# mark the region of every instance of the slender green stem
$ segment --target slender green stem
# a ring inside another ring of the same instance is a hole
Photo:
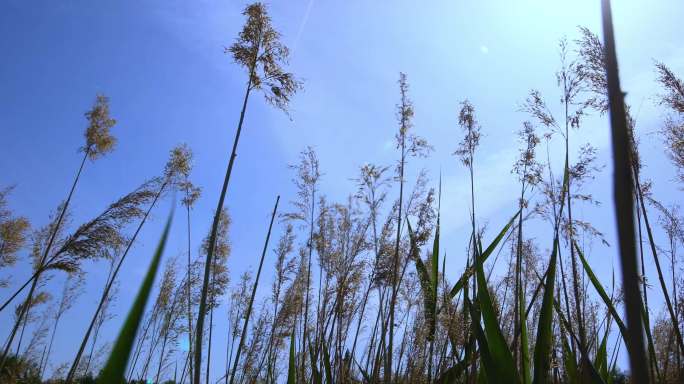
[[[66,213],[86,161],[90,153],[89,147],[84,151],[84,155],[75,178],[72,184],[70,191],[66,200],[62,207],[60,214],[52,230],[47,244],[43,252],[39,263],[31,279],[32,281],[30,290],[26,300],[11,332],[0,361],[0,372],[4,368],[7,357],[18,328],[22,322],[27,313],[38,282],[53,244]],[[11,301],[28,283],[26,283],[0,308],[1,312]]]
[[[198,368],[201,366],[203,333],[204,323],[206,313],[208,289],[212,262],[217,235],[219,220],[225,199],[235,159],[237,155],[237,148],[244,120],[247,104],[251,89],[251,74],[254,69],[250,70],[250,79],[247,85],[237,129],[230,158],[216,210],[214,215],[210,237],[208,250],[205,262],[205,267],[196,327],[194,363],[194,368],[193,384],[200,384],[200,378],[201,370]]]
[[[229,384],[233,384],[236,374],[237,368],[240,358],[241,351],[245,343],[245,340],[247,336],[247,331],[254,300],[259,281],[260,276],[262,269],[264,260],[267,250],[273,224],[277,211],[280,196],[277,196],[266,237],[263,248],[257,273],[250,298],[245,316],[245,319],[236,354],[233,364],[233,368]]]
[[[156,195],[139,224],[122,255],[119,260],[115,269],[108,281],[104,291],[103,292],[95,312],[92,317],[88,328],[84,336],[78,351],[65,381],[66,383],[70,383],[73,381],[78,365],[83,353],[98,316],[104,305],[107,299],[121,267],[138,235],[159,198],[162,194],[168,182],[168,179],[160,187]]]

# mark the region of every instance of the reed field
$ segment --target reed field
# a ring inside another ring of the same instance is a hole
[[[683,274],[684,218],[679,203],[684,185],[684,75],[656,57],[651,64],[652,94],[644,95],[662,114],[656,133],[642,134],[638,105],[628,104],[620,75],[620,35],[614,34],[610,0],[595,2],[603,21],[598,31],[581,26],[556,39],[556,72],[538,74],[539,82],[550,83],[556,93],[521,89],[513,106],[522,118],[505,129],[516,131],[514,163],[504,165],[507,175],[488,174],[479,165],[490,154],[488,139],[499,134],[467,93],[453,101],[449,164],[428,163],[437,148],[425,138],[432,127],[413,123],[421,105],[413,105],[411,73],[396,72],[395,98],[381,101],[395,106],[389,148],[393,161],[386,163],[362,162],[354,174],[329,174],[316,146],[301,141],[297,160],[291,164],[256,164],[278,172],[284,169],[291,182],[287,189],[272,180],[230,179],[236,169],[256,166],[241,160],[247,131],[263,128],[250,123],[255,107],[279,110],[296,124],[297,115],[290,106],[306,90],[308,73],[293,73],[289,62],[293,55],[266,2],[244,5],[239,34],[226,43],[224,54],[242,75],[240,88],[229,89],[241,102],[225,108],[236,113],[225,127],[233,141],[215,141],[223,156],[218,165],[222,178],[198,185],[195,158],[204,148],[181,144],[169,149],[165,165],[155,177],[129,181],[137,186],[119,198],[102,188],[110,203],[84,222],[74,213],[89,203],[77,193],[83,179],[97,177],[89,168],[118,149],[116,99],[98,93],[80,121],[84,128],[79,148],[44,147],[73,154],[71,179],[49,181],[65,188],[64,195],[46,197],[42,191],[32,191],[37,198],[60,202],[52,211],[30,221],[14,201],[16,187],[0,177],[0,317],[5,324],[0,359],[0,383],[405,383],[684,383],[684,281]],[[258,242],[246,244],[233,234],[242,224],[232,209],[240,205],[232,191],[268,188],[273,198],[249,215],[264,219]],[[507,189],[511,199],[502,220],[485,216],[487,179],[512,176]],[[455,192],[442,180],[442,167],[459,168],[464,193],[455,204],[441,204]],[[448,247],[443,222],[455,216],[467,224],[459,226],[461,245]],[[639,154],[643,142],[657,142],[669,161],[659,163]],[[336,178],[350,180],[343,199],[330,199],[325,182]],[[586,136],[589,129],[609,130],[610,144],[602,153]],[[655,183],[671,183],[675,198],[657,196]],[[593,183],[603,184],[611,195],[599,201],[591,192]],[[203,199],[213,208],[209,217],[194,209]],[[235,256],[236,245],[250,248],[250,256]],[[673,180],[657,176],[664,168],[677,175]],[[236,261],[250,266],[241,273],[233,273]],[[607,216],[600,227],[586,217]],[[134,292],[131,300],[119,298],[122,289]],[[131,267],[132,261],[145,267],[136,274]]]

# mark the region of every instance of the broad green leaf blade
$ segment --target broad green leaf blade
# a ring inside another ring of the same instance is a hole
[[[118,384],[124,381],[124,376],[130,353],[149,297],[166,243],[171,225],[173,216],[174,209],[172,208],[166,223],[163,233],[142,284],[121,330],[113,347],[107,362],[98,380],[99,383],[112,384]]]
[[[519,210],[509,221],[506,225],[488,247],[481,253],[480,257],[483,263],[487,259],[498,245],[514,222],[515,218],[519,215]],[[449,296],[450,298],[454,298],[463,287],[466,282],[474,272],[473,268],[465,271],[450,291]]]
[[[436,295],[438,291],[439,262],[439,251],[440,229],[440,216],[441,196],[441,175],[440,178],[439,201],[438,206],[437,219],[433,244],[432,257],[431,273],[431,277],[432,291],[435,296],[435,299],[433,303],[434,307],[433,312],[436,312],[436,306],[437,300]]]
[[[596,354],[595,361],[595,365],[601,377],[604,381],[608,381],[609,377],[608,367],[607,346],[607,341],[610,330],[609,326],[607,324],[606,329]]]
[[[573,244],[581,261],[586,273],[595,289],[608,309],[611,315],[614,319],[619,329],[622,336],[626,343],[630,340],[627,333],[627,329],[624,323],[620,317],[616,309],[607,293],[589,265],[580,248],[573,239]]]
[[[490,384],[490,382],[488,380],[485,369],[480,369],[477,374],[477,380],[478,384]]]
[[[512,353],[499,326],[499,324],[486,281],[483,266],[483,261],[482,257],[478,257],[476,261],[476,273],[478,289],[477,295],[479,301],[481,314],[490,354],[496,363],[494,372],[487,371],[487,376],[490,381],[497,382],[519,383],[519,379]]]
[[[584,370],[582,378],[589,378],[589,383],[598,384],[605,384],[604,380],[600,376],[593,363],[588,359],[588,354],[580,348],[580,360],[583,371]],[[579,342],[576,336],[573,335],[571,331],[570,325],[563,314],[558,301],[554,299],[554,307],[557,314],[562,324],[565,328],[576,341]]]
[[[424,311],[425,311],[424,315],[428,324],[428,340],[433,340],[435,331],[436,319],[436,285],[432,279],[420,257],[419,250],[415,242],[414,236],[410,222],[407,219],[407,227],[409,232],[410,244],[411,248],[410,253],[410,258],[413,259],[415,264],[423,297]],[[432,268],[434,271],[434,261]]]
[[[322,384],[322,377],[317,367],[317,359],[314,352],[314,348],[309,347],[309,353],[311,362],[311,366],[312,374],[313,384]],[[309,344],[311,347],[311,343],[309,339]]]
[[[333,375],[332,372],[331,361],[328,349],[328,347],[325,341],[323,341],[323,359],[325,375],[327,383],[334,383]]]
[[[580,382],[579,378],[580,378],[579,370],[576,361],[576,357],[569,346],[567,340],[565,336],[561,336],[562,345],[563,353],[563,360],[565,369],[565,373],[567,376],[569,384],[579,384]]]
[[[549,376],[549,372],[551,368],[551,353],[553,333],[552,325],[553,317],[553,308],[554,292],[558,246],[558,235],[556,234],[553,244],[553,248],[546,275],[546,279],[543,296],[537,328],[537,338],[534,353],[534,384],[541,384],[550,382]]]
[[[490,378],[492,378],[493,382],[496,377],[497,365],[490,351],[487,339],[480,323],[480,312],[476,304],[471,303],[469,299],[466,296],[464,303],[469,310],[472,319],[471,326],[473,332],[478,343],[482,366],[484,371],[491,372]],[[471,361],[467,357],[464,361]]]

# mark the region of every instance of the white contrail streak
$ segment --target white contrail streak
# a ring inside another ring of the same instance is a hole
[[[292,46],[292,50],[293,54],[297,47],[303,33],[305,27],[307,23],[311,10],[313,6],[314,0],[309,0],[308,4],[301,22],[294,42]]]

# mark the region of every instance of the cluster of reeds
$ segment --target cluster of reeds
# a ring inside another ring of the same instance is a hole
[[[323,193],[324,176],[315,150],[307,146],[292,169],[297,193],[288,210],[279,210],[280,196],[275,199],[255,275],[247,271],[231,286],[229,266],[231,218],[224,204],[251,93],[261,92],[268,103],[286,112],[290,100],[302,84],[284,68],[289,55],[261,2],[245,8],[246,23],[234,44],[226,51],[247,73],[246,88],[232,150],[210,230],[195,253],[191,244],[192,212],[202,190],[191,183],[192,153],[185,144],[172,149],[163,172],[114,202],[93,219],[73,227],[69,206],[85,165],[115,149],[107,97],[99,95],[88,114],[83,157],[69,193],[45,226],[29,234],[29,220],[13,215],[6,200],[12,188],[0,190],[0,268],[12,267],[29,241],[33,275],[6,298],[0,311],[14,310],[13,322],[0,359],[1,382],[97,382],[252,383],[577,383],[674,383],[684,381],[683,298],[679,249],[684,243],[684,222],[677,205],[660,203],[642,174],[636,127],[620,88],[609,1],[603,1],[604,40],[582,27],[578,41],[560,40],[560,66],[556,75],[560,104],[549,103],[540,92],[532,89],[519,108],[528,116],[519,129],[519,154],[510,170],[517,178],[517,204],[510,208],[509,220],[490,231],[476,212],[478,179],[492,176],[478,173],[478,156],[487,131],[470,100],[463,100],[455,113],[460,135],[454,154],[467,171],[470,194],[461,212],[442,211],[441,175],[436,186],[419,164],[434,148],[417,134],[407,74],[399,73],[395,166],[364,164],[354,180],[357,188],[342,202],[330,202]],[[168,259],[156,288],[154,284],[174,215],[171,211],[141,287],[113,344],[97,343],[104,323],[111,318],[122,266],[155,205],[170,194],[181,196],[187,234],[187,259]],[[606,253],[607,243],[599,229],[577,215],[579,207],[608,211],[585,190],[598,171],[596,148],[580,145],[586,116],[609,114],[612,137],[613,202],[618,234],[619,276],[607,284],[592,269],[588,254],[597,241]],[[51,353],[60,322],[83,290],[85,261],[108,262],[108,274],[73,359],[61,365]],[[678,174],[684,174],[684,82],[663,63],[655,64],[661,104],[669,109],[661,135]],[[441,218],[468,213],[466,252],[447,256],[440,242]],[[275,260],[270,295],[256,297],[275,224],[284,227],[273,252]],[[465,266],[458,274],[446,272],[447,257]],[[218,353],[211,346],[215,337],[227,338],[226,350]],[[66,274],[61,289],[50,289],[53,277]],[[214,329],[215,316],[227,318],[228,329]],[[645,277],[653,265],[659,282],[651,285]],[[563,148],[562,166],[553,161],[555,148]],[[629,366],[619,366],[619,356],[628,356]],[[664,308],[654,307],[653,300],[663,297]],[[533,221],[546,232],[529,229]]]

